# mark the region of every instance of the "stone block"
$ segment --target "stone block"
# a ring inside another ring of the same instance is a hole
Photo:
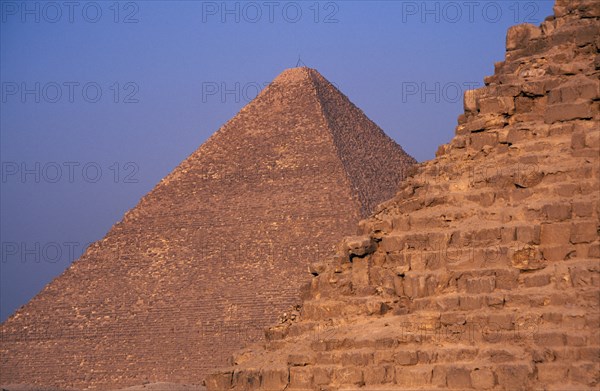
[[[555,104],[547,107],[544,117],[545,123],[551,124],[560,121],[567,121],[577,119],[589,119],[593,117],[591,104],[586,101],[581,102]]]
[[[352,367],[342,367],[334,369],[334,381],[340,384],[349,385],[357,385],[363,383],[363,373],[360,368]]]
[[[518,286],[518,282],[519,272],[518,270],[499,270],[495,272],[496,277],[495,281],[496,289],[501,289],[510,290]]]
[[[332,375],[332,369],[328,368],[320,367],[314,367],[313,370],[313,383],[318,386],[321,385],[328,385],[331,383]],[[274,390],[276,390],[283,389],[285,388],[274,388]]]
[[[559,203],[544,205],[543,212],[547,220],[552,221],[563,221],[569,219],[571,216],[571,207],[570,203],[566,202],[564,203]]]
[[[358,286],[365,286],[369,285],[369,258],[354,258],[352,265],[352,281],[353,285]]]
[[[511,261],[512,266],[517,269],[525,271],[535,270],[542,269],[546,267],[546,263],[542,257],[542,255],[539,250],[536,246],[527,245],[522,247],[514,249],[510,249],[509,254]]]
[[[469,369],[462,367],[452,366],[448,368],[446,376],[447,385],[449,389],[458,389],[463,390],[472,388],[471,379],[471,372]]]
[[[344,238],[343,242],[343,246],[348,255],[361,257],[374,251],[376,247],[373,241],[370,236],[364,235],[366,236],[353,236]]]
[[[226,390],[230,388],[232,379],[232,372],[219,372],[217,373],[211,373],[206,376],[205,381],[205,385],[208,391],[217,391]]]
[[[488,368],[476,368],[470,372],[470,376],[471,380],[471,384],[475,389],[480,390],[487,390],[493,388],[495,384],[495,378],[494,374],[492,370]]]
[[[481,150],[485,145],[494,146],[498,143],[498,134],[494,132],[480,132],[478,133],[474,133],[469,137],[470,141],[470,147],[476,150]]]
[[[511,97],[491,97],[489,98],[484,98],[479,100],[479,110],[481,114],[513,114],[515,109],[515,100]]]
[[[261,372],[261,385],[262,389],[267,390],[280,390],[284,389],[288,384],[288,369],[263,369]],[[222,388],[219,390],[224,390],[229,388]]]
[[[392,227],[394,231],[409,231],[410,229],[410,219],[408,215],[401,215],[399,216],[394,216],[392,219]]]
[[[541,363],[536,365],[538,373],[538,380],[543,383],[550,384],[559,384],[565,381],[567,377],[567,372],[569,368],[569,364],[552,364]]]
[[[568,244],[571,237],[571,224],[567,223],[552,223],[548,224],[541,224],[540,241],[541,246],[552,246],[563,245]]]
[[[388,235],[384,236],[379,244],[379,250],[385,252],[389,252],[387,253],[403,250],[404,248],[404,244],[406,243],[406,239],[405,235]]]
[[[600,237],[598,233],[598,224],[595,222],[574,222],[571,227],[571,233],[570,240],[572,244],[581,243],[588,243],[592,242],[596,240]]]
[[[598,381],[598,363],[575,363],[570,367],[569,374],[569,379],[573,382],[577,384],[582,384],[586,386],[586,389],[593,389],[592,387],[596,388]]]
[[[399,367],[395,367],[395,382],[398,386],[405,387],[423,387],[431,385],[432,375],[432,368],[424,366],[410,367],[401,366]]]
[[[366,386],[373,385],[378,385],[388,383],[389,381],[386,369],[386,367],[380,366],[375,367],[369,367],[363,369],[364,382]]]
[[[476,113],[478,109],[477,104],[477,102],[478,90],[466,90],[463,97],[464,111],[467,113]]]
[[[522,226],[516,227],[516,240],[522,243],[527,244],[540,244],[540,225],[532,225],[530,226]]]
[[[507,51],[510,51],[523,48],[528,44],[530,40],[538,38],[541,36],[541,29],[531,24],[526,23],[510,27],[507,33],[506,42],[506,47]]]
[[[394,355],[395,362],[397,365],[401,365],[405,366],[410,365],[416,365],[418,361],[417,356],[417,352],[413,351],[406,350],[397,351]]]
[[[544,259],[548,261],[561,261],[570,258],[575,252],[574,248],[570,245],[561,245],[557,246],[544,246],[541,250]]]
[[[506,390],[517,391],[530,389],[530,379],[533,372],[531,368],[524,364],[504,364],[499,366],[495,371],[497,378],[498,385],[502,387]]]
[[[312,368],[308,367],[290,367],[289,370],[289,384],[291,388],[311,389],[313,385],[313,372]]]
[[[471,278],[467,280],[466,285],[466,289],[467,293],[489,293],[493,291],[495,287],[495,276],[487,276],[481,277]]]

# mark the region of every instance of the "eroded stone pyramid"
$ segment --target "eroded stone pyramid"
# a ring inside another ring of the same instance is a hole
[[[1,325],[0,384],[31,383],[64,387],[114,388],[147,382],[200,382],[207,370],[223,364],[234,349],[264,337],[261,329],[277,320],[277,315],[299,301],[300,286],[309,282],[308,265],[334,253],[332,246],[345,235],[353,233],[357,222],[372,212],[374,206],[392,196],[414,160],[314,69],[297,68],[284,71],[258,96],[166,177],[111,229],[106,237],[90,246],[84,255]]]
[[[208,390],[443,390],[598,390],[600,386],[600,95],[600,1],[557,0],[554,15],[537,27],[526,23],[508,30],[506,60],[497,64],[495,74],[485,80],[486,87],[465,93],[465,108],[451,143],[441,146],[435,159],[421,164],[398,193],[359,225],[359,236],[345,238],[336,257],[310,267],[315,276],[298,318],[286,320],[266,330],[267,342],[241,351],[233,355],[234,366],[214,373],[205,380]]]

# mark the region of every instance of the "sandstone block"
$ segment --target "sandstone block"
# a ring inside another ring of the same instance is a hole
[[[403,350],[396,352],[394,356],[396,364],[405,366],[410,365],[416,365],[418,361],[417,356],[417,352],[413,351]]]
[[[284,389],[288,384],[288,369],[263,369],[261,372],[261,385],[262,389],[267,390],[277,390]],[[224,390],[228,388],[220,388],[220,390]]]
[[[543,258],[548,261],[561,261],[570,258],[574,253],[574,248],[569,245],[561,245],[557,246],[544,246],[542,249]]]
[[[597,223],[593,222],[577,222],[572,224],[571,231],[570,241],[575,244],[578,243],[589,243],[594,241],[600,237],[598,233],[598,227]]]
[[[379,250],[385,252],[389,252],[387,253],[403,250],[406,242],[406,237],[403,235],[387,235],[389,236],[384,236],[379,244]]]
[[[432,376],[432,369],[428,367],[422,366],[424,367],[407,367],[401,366],[395,368],[395,383],[400,386],[405,387],[422,387],[427,386],[431,384]]]
[[[537,247],[528,245],[521,248],[511,249],[510,254],[511,263],[514,268],[525,271],[541,269],[546,267],[546,262],[542,258],[540,252]]]
[[[540,244],[540,228],[539,224],[534,226],[520,226],[516,228],[516,240],[523,243],[528,244]]]
[[[290,387],[294,388],[303,388],[308,389],[312,388],[313,380],[313,373],[312,368],[308,367],[290,367],[289,370],[289,376],[290,380],[289,383]]]
[[[342,367],[334,370],[334,381],[340,384],[351,385],[357,385],[363,383],[363,374],[361,368],[349,367]]]
[[[475,368],[470,374],[471,384],[475,389],[480,390],[485,390],[493,388],[495,384],[495,379],[494,374],[492,370],[488,368]]]
[[[356,256],[361,257],[367,254],[372,253],[375,249],[375,244],[370,236],[353,236],[344,238],[343,243],[344,248],[347,254],[351,256]]]
[[[229,389],[231,385],[232,376],[232,372],[220,372],[218,373],[212,373],[207,375],[205,379],[205,385],[208,391],[217,391]]]
[[[540,241],[541,245],[546,246],[554,246],[559,245],[568,244],[571,236],[571,225],[568,223],[552,223],[548,224],[541,224]]]
[[[593,386],[595,387],[598,383],[598,372],[597,363],[586,363],[582,364],[573,364],[570,368],[569,375],[569,379],[574,382],[578,384],[584,384],[588,389]]]
[[[511,97],[491,97],[479,100],[479,110],[481,114],[513,114],[515,109],[515,100]]]
[[[538,38],[541,36],[541,30],[537,27],[531,24],[524,23],[519,25],[513,26],[508,30],[507,34],[506,43],[506,47],[507,51],[509,51],[522,48],[526,46],[530,40]]]
[[[494,132],[481,132],[479,133],[475,133],[471,134],[470,139],[470,147],[476,150],[481,150],[485,145],[491,146],[495,146],[498,142],[498,134]]]
[[[576,101],[577,99],[590,100],[598,99],[600,97],[599,84],[598,80],[588,78],[582,75],[576,76],[566,83],[559,86],[551,90],[548,96],[548,104],[565,103],[571,103]]]
[[[410,229],[410,220],[408,215],[402,215],[398,216],[395,216],[392,220],[392,224],[393,230],[398,231],[409,231]]]
[[[318,367],[314,367],[313,370],[313,383],[316,385],[327,385],[331,383],[332,375],[332,370],[329,368]],[[279,389],[285,389],[283,388],[276,388]]]
[[[352,266],[352,283],[356,286],[365,286],[369,285],[369,258],[354,258]]]
[[[363,370],[364,381],[366,386],[373,385],[377,385],[384,384],[389,382],[386,367],[379,366],[377,367],[368,367]]]
[[[503,116],[498,115],[494,114],[487,114],[485,115],[479,115],[470,120],[463,125],[458,126],[461,128],[461,132],[466,134],[481,131],[485,129],[495,129],[504,127],[508,123],[507,119]]]
[[[469,369],[462,367],[449,367],[446,375],[447,385],[449,389],[458,389],[462,390],[472,388],[471,379],[471,372]]]
[[[542,275],[535,275],[524,278],[524,283],[526,287],[534,287],[545,286],[549,284],[550,282],[550,275],[544,274],[540,274]]]
[[[472,278],[467,280],[466,287],[467,293],[489,293],[493,291],[495,287],[495,276],[484,276],[486,277]]]
[[[562,103],[548,106],[544,116],[545,123],[551,124],[560,121],[567,121],[577,119],[589,119],[593,117],[591,104],[586,101],[573,103]]]
[[[496,372],[498,384],[506,390],[512,390],[516,391],[529,389],[529,380],[532,374],[532,369],[528,366],[524,364],[504,364],[497,367]]]
[[[476,113],[478,108],[477,107],[477,94],[478,94],[477,90],[466,90],[464,93],[463,101],[464,105],[464,111],[468,113]]]
[[[495,281],[497,289],[505,289],[509,290],[515,288],[518,284],[519,270],[499,270],[495,272],[496,277]]]
[[[571,216],[571,205],[568,203],[556,203],[554,204],[548,204],[543,207],[543,212],[547,220],[552,221],[563,221],[569,219]]]
[[[538,380],[541,382],[551,384],[558,384],[562,382],[566,379],[567,375],[567,371],[569,367],[568,364],[537,364],[538,376]]]
[[[350,353],[343,353],[341,359],[341,364],[344,366],[356,366],[360,367],[367,366],[373,362],[373,353],[357,352],[352,352]]]

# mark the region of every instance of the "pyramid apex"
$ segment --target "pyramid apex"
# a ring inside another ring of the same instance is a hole
[[[300,81],[308,79],[311,72],[318,72],[314,69],[304,66],[296,67],[286,69],[279,74],[273,81],[274,82],[280,83],[293,82]]]

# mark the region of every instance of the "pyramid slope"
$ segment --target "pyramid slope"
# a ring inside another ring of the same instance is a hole
[[[315,86],[321,109],[330,129],[339,158],[343,165],[348,177],[352,183],[352,187],[361,203],[361,210],[363,217],[368,216],[378,204],[389,199],[394,195],[397,188],[394,184],[399,183],[403,178],[404,173],[389,169],[390,167],[405,166],[417,163],[414,159],[406,153],[384,133],[377,125],[367,118],[361,110],[350,102],[348,98],[339,92],[333,85],[328,82],[317,72],[310,73]]]
[[[496,64],[496,74],[485,79],[486,87],[465,94],[465,113],[460,116],[454,140],[440,147],[436,158],[420,165],[413,176],[406,180],[394,198],[378,207],[373,215],[359,224],[361,235],[344,239],[336,256],[312,267],[316,274],[297,318],[285,318],[267,330],[267,342],[241,350],[233,356],[233,366],[213,373],[205,379],[208,390],[446,390],[591,390],[600,387],[600,192],[600,61],[600,2],[585,0],[557,0],[554,15],[539,26],[518,25],[508,31],[506,61]]]
[[[367,190],[355,187],[339,156],[327,119],[323,115],[312,77],[318,72],[304,68],[287,70],[168,175],[111,229],[106,237],[90,246],[84,255],[2,325],[0,383],[32,383],[62,387],[113,388],[149,382],[191,382],[201,380],[206,370],[222,364],[235,348],[263,337],[262,328],[276,320],[276,315],[297,302],[301,285],[309,281],[307,265],[333,252],[332,245],[345,234],[353,233],[360,216],[382,196],[372,191],[367,199],[357,196]],[[371,124],[367,136],[391,144],[386,151],[402,156],[378,172],[379,176],[397,179],[386,194],[394,191],[412,159]],[[366,123],[360,112],[347,105],[335,114],[350,116],[346,121]],[[319,76],[319,84],[326,87],[329,83]],[[379,151],[368,151],[377,160]]]

